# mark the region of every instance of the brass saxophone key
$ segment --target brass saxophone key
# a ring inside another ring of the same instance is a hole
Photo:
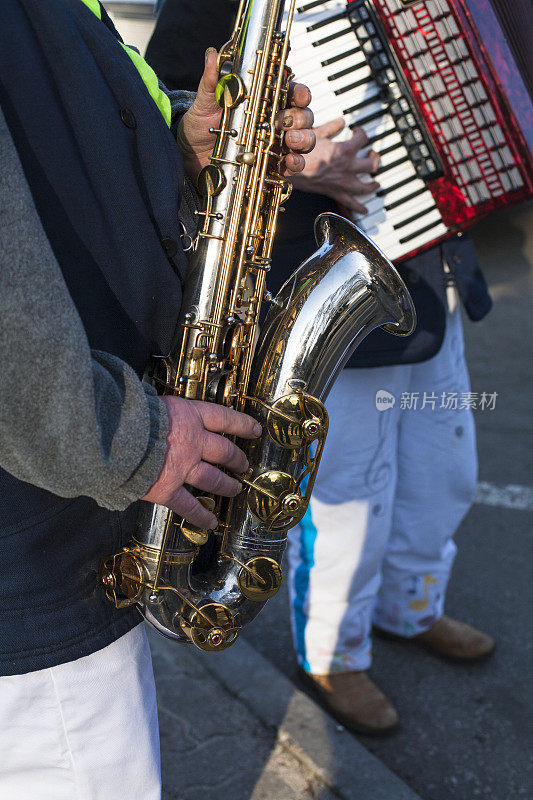
[[[210,603],[196,610],[191,617],[190,629],[186,623],[182,626],[192,641],[198,648],[207,652],[219,652],[230,646],[240,634],[240,628],[236,627],[233,615],[226,606],[216,603]]]
[[[180,528],[182,533],[188,540],[197,546],[201,546],[207,543],[209,536],[208,531],[196,527],[183,520],[181,521]],[[211,512],[213,512],[215,508],[215,500],[211,497],[207,496],[203,496],[197,498],[200,503]]]
[[[297,490],[296,481],[290,474],[277,470],[269,470],[260,474],[252,482],[242,481],[248,485],[247,499],[249,511],[269,530],[283,531],[295,524],[303,513],[301,496]]]
[[[281,568],[277,562],[270,558],[266,557],[256,557],[243,564],[238,577],[239,586],[244,596],[249,599],[255,602],[263,602],[271,598],[277,593],[283,582],[283,573]]]
[[[220,78],[215,90],[215,98],[217,103],[222,107],[231,109],[238,105],[244,99],[245,93],[245,88],[242,79],[237,75],[231,73]]]
[[[197,187],[200,194],[204,198],[209,196],[214,197],[218,195],[224,188],[226,184],[226,179],[221,168],[214,164],[207,164],[200,172],[197,179]]]
[[[327,432],[328,422],[327,412],[323,404],[315,398],[302,392],[296,392],[284,396],[275,401],[270,408],[267,418],[267,426],[268,432],[272,439],[282,447],[287,448],[299,448],[315,439],[324,438]]]

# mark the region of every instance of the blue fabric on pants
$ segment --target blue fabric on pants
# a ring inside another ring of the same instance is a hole
[[[367,668],[371,660],[370,630],[373,621],[386,630],[409,637],[428,629],[443,614],[444,596],[456,549],[452,536],[472,503],[477,474],[474,420],[467,398],[470,387],[465,361],[461,320],[457,310],[448,316],[444,345],[435,357],[420,364],[343,371],[326,403],[330,416],[330,429],[310,506],[304,521],[289,533],[289,574],[294,638],[300,664],[315,674]],[[418,395],[416,409],[401,408]],[[453,393],[457,393],[457,410],[440,406],[453,403]],[[376,393],[388,400],[377,409]]]

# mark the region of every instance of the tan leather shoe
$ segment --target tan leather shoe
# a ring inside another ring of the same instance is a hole
[[[413,640],[424,645],[425,647],[438,654],[449,658],[466,661],[472,661],[485,658],[494,651],[495,643],[492,637],[469,625],[443,615],[430,629],[414,637]]]
[[[347,728],[360,733],[372,735],[386,735],[392,732],[398,725],[399,720],[397,712],[387,698],[371,680],[364,671],[357,671],[320,675],[310,674],[299,668],[299,673],[303,682],[311,688],[321,702],[332,715]]]

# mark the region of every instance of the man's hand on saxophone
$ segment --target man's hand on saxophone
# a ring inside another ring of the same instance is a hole
[[[247,439],[258,438],[261,434],[261,425],[247,415],[217,404],[180,398],[172,396],[162,396],[161,401],[165,404],[169,422],[165,460],[158,479],[142,499],[170,508],[192,524],[203,529],[214,529],[218,523],[216,517],[197,500],[183,485],[187,484],[206,493],[233,497],[241,491],[242,487],[239,481],[217,468],[214,464],[220,465],[237,474],[245,472],[249,467],[245,454],[229,439],[219,434]]]
[[[192,106],[183,117],[179,128],[178,141],[183,157],[187,173],[194,181],[202,168],[209,163],[213,150],[213,135],[209,132],[209,128],[217,128],[220,121],[221,109],[215,98],[215,90],[219,79],[217,50],[210,48],[206,51],[204,72],[199,85],[196,98]],[[302,84],[292,84],[288,95],[289,107],[277,115],[277,128],[286,132],[284,140],[286,153],[281,163],[281,174],[287,177],[301,172],[306,164],[302,154],[310,152],[315,144],[315,134],[312,129],[313,121],[313,113],[308,107],[311,97],[309,89]]]

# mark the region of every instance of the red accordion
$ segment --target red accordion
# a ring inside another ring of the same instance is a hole
[[[369,0],[302,2],[293,22],[291,65],[297,76],[311,87],[317,125],[342,114],[348,127],[363,126],[373,147],[383,156],[377,176],[382,188],[374,199],[364,201],[370,212],[356,221],[392,259],[402,259],[467,226],[497,208],[526,200],[533,192],[533,106],[526,87],[528,76],[521,73],[508,41],[517,40],[504,28],[488,0]]]

